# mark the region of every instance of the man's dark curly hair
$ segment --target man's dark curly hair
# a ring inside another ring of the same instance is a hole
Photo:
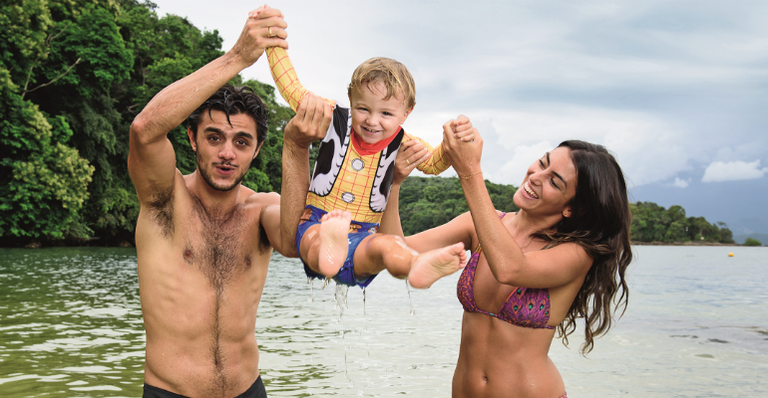
[[[227,120],[231,125],[230,116],[238,114],[248,114],[253,118],[257,126],[257,145],[261,145],[266,139],[268,131],[267,116],[268,118],[268,111],[266,106],[260,98],[254,93],[252,89],[246,86],[241,87],[237,87],[227,84],[222,87],[194,111],[189,116],[187,122],[187,126],[192,132],[196,139],[197,133],[197,128],[203,115],[207,113],[210,118],[211,110],[218,110],[223,112],[227,115]]]

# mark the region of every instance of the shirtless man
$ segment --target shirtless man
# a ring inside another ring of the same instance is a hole
[[[279,194],[257,193],[239,184],[267,136],[266,107],[254,93],[223,86],[245,68],[255,63],[267,46],[287,47],[285,25],[279,11],[269,9],[248,20],[237,42],[229,52],[190,75],[167,87],[153,98],[131,125],[128,166],[141,206],[136,231],[139,285],[146,336],[146,349],[144,397],[266,397],[257,362],[259,354],[255,333],[256,316],[273,248],[283,253],[281,243]],[[188,133],[191,145],[196,154],[197,171],[184,176],[176,169],[174,150],[166,134],[189,116],[190,120]],[[317,101],[319,111],[312,119],[303,107],[285,128],[286,136],[307,134],[293,131],[311,128],[327,129],[331,113],[323,120],[322,105]]]

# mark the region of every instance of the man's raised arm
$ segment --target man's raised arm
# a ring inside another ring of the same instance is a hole
[[[301,215],[304,209],[309,185],[310,172],[309,167],[309,148],[312,142],[320,140],[325,136],[331,122],[332,113],[330,108],[321,97],[310,93],[303,98],[298,108],[296,116],[291,120],[284,130],[284,135],[282,167],[281,208],[280,220],[282,235],[282,254],[287,257],[299,257],[296,248],[296,234]]]
[[[278,47],[287,48],[285,24],[279,10],[271,9],[264,9],[248,19],[237,41],[230,51],[188,76],[170,85],[157,94],[134,120],[130,129],[130,148],[128,160],[129,171],[141,203],[152,200],[153,194],[172,189],[175,172],[175,156],[171,143],[167,138],[167,133],[180,124],[196,109],[220,88],[244,69],[256,62],[267,47]]]

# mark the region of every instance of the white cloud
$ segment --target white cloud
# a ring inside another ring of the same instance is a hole
[[[688,180],[684,180],[676,177],[674,183],[673,181],[672,186],[680,188],[686,188],[689,186],[689,182]]]
[[[464,1],[420,2],[393,0],[384,8],[374,2],[318,1],[297,0],[274,5],[286,14],[291,56],[304,86],[320,95],[346,102],[346,88],[353,70],[360,62],[374,56],[388,56],[403,62],[414,76],[417,88],[417,107],[403,127],[435,146],[441,141],[441,125],[461,113],[470,117],[485,141],[482,161],[484,177],[496,183],[519,185],[530,163],[564,139],[580,139],[604,145],[617,156],[630,189],[649,184],[661,184],[675,195],[691,195],[696,184],[687,176],[703,174],[703,182],[761,178],[768,173],[758,162],[739,161],[745,159],[768,159],[767,123],[764,110],[768,52],[768,24],[764,23],[768,2],[721,2],[698,6],[697,2],[653,0],[638,2],[594,1],[572,5],[561,1],[509,2],[482,0],[472,3],[473,13],[466,13]],[[225,51],[235,44],[247,11],[258,6],[243,0],[229,0],[226,7],[209,7],[200,0],[153,0],[164,11],[188,16],[197,27],[220,30]],[[244,77],[272,82],[266,63],[263,59],[243,72]],[[323,23],[329,18],[345,23]],[[374,21],[359,15],[376,15]],[[451,168],[444,176],[456,175]]]
[[[494,181],[505,181],[516,186],[520,186],[526,174],[529,167],[538,159],[547,152],[552,150],[554,145],[547,141],[541,141],[537,143],[529,146],[520,145],[515,147],[508,155],[507,160],[499,169],[491,171],[491,175],[486,177]]]
[[[725,145],[718,149],[714,157],[705,163],[710,163],[715,161],[726,162],[733,162],[738,161],[741,159],[757,159],[762,158],[765,151],[765,146],[758,140],[751,140],[747,142],[742,142],[735,144],[731,144]]]
[[[468,115],[484,139],[483,164],[486,178],[497,183],[518,185],[531,163],[564,140],[577,139],[604,145],[615,155],[630,185],[640,185],[668,180],[682,171],[690,170],[691,151],[683,144],[684,138],[681,132],[670,126],[664,120],[647,113],[567,104],[550,103],[534,105],[520,105],[514,108],[476,109]],[[408,121],[420,128],[409,130],[423,137],[449,118],[447,113],[437,117],[415,111]],[[428,138],[430,143],[437,144],[441,138],[435,135]],[[416,120],[429,120],[429,127]]]
[[[757,179],[768,173],[768,168],[760,168],[760,159],[749,163],[741,161],[725,162],[717,161],[710,164],[705,171],[702,182],[716,182],[742,180]]]
[[[482,161],[485,178],[497,183],[520,185],[528,167],[537,159],[564,140],[577,139],[604,145],[615,155],[626,177],[630,187],[669,180],[682,171],[690,171],[693,154],[686,145],[684,134],[668,125],[666,121],[648,113],[557,103],[531,105],[521,105],[511,108],[471,109],[472,113],[456,109],[452,111],[436,112],[415,110],[406,123],[405,130],[423,138],[433,145],[437,145],[441,140],[442,124],[461,113],[468,115],[484,140]]]
[[[711,5],[702,9],[686,2],[646,1],[641,4],[601,1],[572,5],[549,1],[531,2],[474,2],[475,12],[467,15],[457,0],[440,7],[435,2],[411,2],[395,0],[392,6],[383,8],[372,2],[321,2],[299,1],[274,4],[286,14],[292,57],[304,85],[322,95],[342,101],[353,69],[363,60],[376,55],[391,56],[404,62],[416,75],[418,102],[444,105],[440,97],[430,97],[434,85],[450,86],[436,95],[459,99],[467,108],[474,105],[468,93],[488,93],[501,87],[510,95],[493,99],[501,107],[513,108],[520,89],[545,90],[545,95],[570,94],[558,100],[577,103],[592,98],[584,98],[584,92],[604,88],[625,91],[664,88],[665,99],[671,87],[699,87],[718,82],[751,86],[768,76],[763,65],[768,44],[768,27],[760,18],[767,6],[757,3],[746,5]],[[198,0],[157,0],[161,13],[170,12],[187,16],[200,28],[218,29],[224,40],[224,50],[229,49],[239,35],[246,12],[257,6],[244,0],[229,0],[227,7],[209,8]],[[272,81],[265,63],[261,61],[243,74],[267,82]],[[324,24],[317,21],[324,14],[349,23]],[[358,19],[358,15],[377,14],[376,21]],[[572,89],[580,92],[552,92],[552,87]],[[623,107],[625,98],[618,95],[615,104]],[[696,104],[689,98],[680,98],[683,103]]]

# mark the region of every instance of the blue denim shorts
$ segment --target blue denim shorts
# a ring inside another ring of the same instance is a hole
[[[349,248],[347,258],[337,274],[333,278],[337,283],[354,286],[366,287],[374,279],[376,275],[371,275],[361,280],[356,279],[354,271],[354,267],[353,260],[355,251],[362,240],[378,231],[378,223],[367,223],[352,221],[350,225],[350,232],[348,235]],[[320,220],[327,212],[311,205],[307,205],[301,222],[298,227],[296,239],[297,250],[300,254],[300,249],[301,239],[309,227],[313,225],[320,224]],[[314,272],[307,265],[303,258],[302,261],[307,277],[325,279],[324,275]]]

